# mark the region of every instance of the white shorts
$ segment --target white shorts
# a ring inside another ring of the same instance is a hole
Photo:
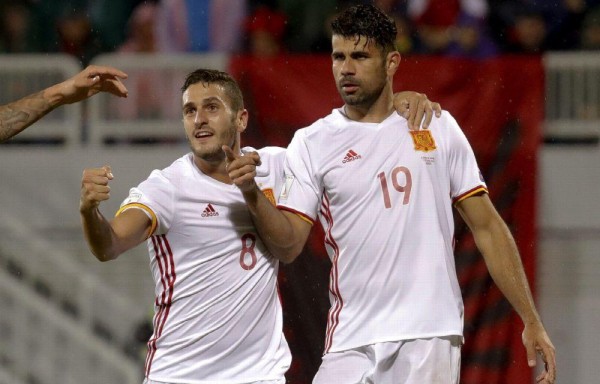
[[[322,363],[314,379],[312,384],[458,384],[460,373],[460,353],[463,337],[458,335],[438,338],[406,340],[402,341],[378,343],[345,351],[328,353],[323,356]]]
[[[280,379],[282,380],[276,380],[260,381],[244,383],[245,384],[284,384],[286,383],[285,379]],[[170,383],[155,381],[145,378],[143,382],[143,384],[170,384]]]

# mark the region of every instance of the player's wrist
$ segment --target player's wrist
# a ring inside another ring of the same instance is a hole
[[[67,81],[56,84],[46,89],[43,95],[44,98],[52,108],[55,108],[66,103],[66,99],[65,90],[68,85],[66,83]]]
[[[260,190],[257,184],[253,181],[252,183],[248,183],[248,185],[241,189],[242,193],[245,197],[255,198],[257,197]]]

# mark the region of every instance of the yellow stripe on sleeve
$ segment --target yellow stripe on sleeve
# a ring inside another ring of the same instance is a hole
[[[458,197],[454,202],[454,204],[456,204],[472,196],[481,194],[486,193],[487,195],[488,191],[486,187],[481,186],[479,187],[474,189]]]
[[[148,237],[152,236],[157,227],[158,221],[156,216],[154,212],[150,208],[143,204],[139,203],[131,203],[123,206],[116,212],[115,217],[116,217],[125,211],[129,209],[140,209],[146,213],[151,220],[151,229],[149,233]]]

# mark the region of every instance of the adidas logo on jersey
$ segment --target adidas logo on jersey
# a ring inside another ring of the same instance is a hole
[[[219,216],[219,214],[210,203],[206,206],[206,207],[201,215],[202,217],[206,217]]]
[[[343,160],[342,163],[346,163],[352,161],[357,160],[362,158],[362,156],[358,154],[354,151],[351,149],[350,149]]]

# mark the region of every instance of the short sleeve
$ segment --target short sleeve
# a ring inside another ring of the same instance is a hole
[[[451,195],[454,204],[468,197],[482,193],[487,193],[487,187],[479,168],[473,151],[466,137],[456,121],[449,113],[444,113],[446,116],[446,126],[442,128],[446,130],[448,134],[448,138],[449,164]]]
[[[321,195],[322,188],[319,184],[311,157],[306,138],[304,134],[304,130],[298,130],[286,151],[284,166],[284,183],[278,201],[278,207],[298,214],[312,223],[316,221]]]
[[[128,196],[122,203],[117,215],[129,209],[140,209],[146,213],[152,221],[151,235],[167,233],[173,221],[174,213],[175,189],[172,183],[163,175],[161,171],[154,170],[151,175],[136,188],[131,188]]]

